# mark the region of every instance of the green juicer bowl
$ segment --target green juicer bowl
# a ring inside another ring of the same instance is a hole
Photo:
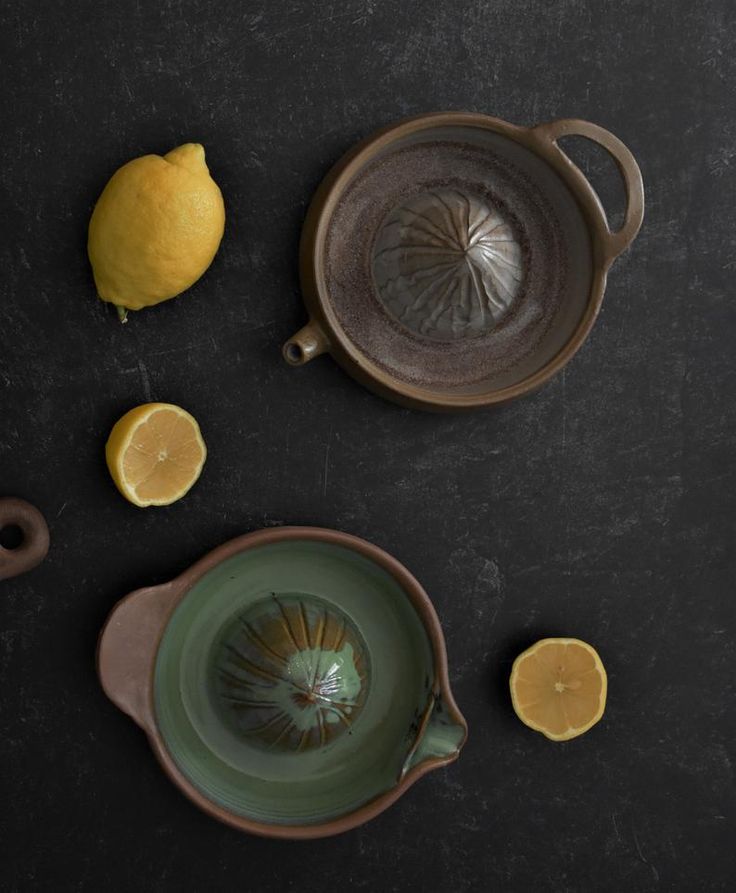
[[[419,583],[395,559],[365,541],[341,533],[313,528],[280,528],[253,533],[220,547],[171,583],[133,593],[115,607],[101,635],[98,663],[102,684],[110,698],[145,729],[166,772],[185,793],[210,814],[245,831],[280,837],[319,837],[349,829],[383,811],[419,776],[456,758],[468,732],[450,692],[443,636],[434,610]]]

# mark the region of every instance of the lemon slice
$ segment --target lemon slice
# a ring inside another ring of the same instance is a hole
[[[510,679],[510,687],[513,706],[518,717],[529,727],[556,741],[568,740],[584,733],[600,720],[604,713],[607,693],[607,675],[601,659],[594,648],[581,640],[570,638],[549,638],[541,640],[517,657],[514,662]]]
[[[206,448],[197,421],[181,407],[165,403],[147,403],[130,410],[114,425],[106,445],[106,458],[109,471],[120,492],[133,504],[140,507],[168,505],[184,496],[200,476],[206,457]]]

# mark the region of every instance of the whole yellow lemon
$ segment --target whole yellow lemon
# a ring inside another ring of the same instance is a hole
[[[225,213],[221,191],[208,172],[203,146],[189,142],[163,156],[147,155],[134,159],[117,170],[105,187],[96,204],[89,224],[88,252],[99,297],[122,308],[136,310],[153,305],[176,296],[191,286],[207,270],[217,251],[224,231]]]

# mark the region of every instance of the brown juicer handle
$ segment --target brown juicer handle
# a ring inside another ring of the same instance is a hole
[[[153,701],[153,674],[156,655],[163,630],[181,594],[173,582],[159,586],[138,590],[123,598],[112,610],[100,635],[97,652],[97,667],[99,679],[106,694],[121,710],[130,716],[147,732],[152,732],[155,725]]]
[[[15,549],[7,549],[0,545],[0,580],[11,578],[31,570],[43,561],[48,552],[50,540],[48,528],[44,517],[38,509],[23,499],[5,497],[0,499],[0,529],[9,526],[17,526],[21,531],[23,539]]]
[[[635,159],[625,144],[609,131],[588,121],[577,119],[561,119],[534,127],[531,133],[561,154],[568,165],[578,170],[556,141],[562,136],[582,136],[600,145],[608,151],[616,163],[624,182],[627,203],[623,225],[617,232],[611,232],[604,214],[605,230],[602,234],[605,246],[607,263],[609,264],[628,247],[636,236],[642,224],[644,212],[644,193],[641,172]]]

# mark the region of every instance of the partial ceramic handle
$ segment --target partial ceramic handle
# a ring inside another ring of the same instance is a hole
[[[285,361],[293,366],[299,366],[304,364],[328,350],[329,346],[329,341],[321,326],[311,319],[308,324],[304,327],[285,343],[282,351]]]
[[[16,526],[21,529],[22,541],[16,548],[7,549],[0,545],[0,580],[7,579],[29,571],[42,562],[48,552],[50,540],[48,528],[44,517],[38,509],[23,499],[5,497],[0,499],[0,529],[9,526]]]
[[[627,147],[614,135],[606,129],[587,121],[576,119],[562,119],[537,126],[532,131],[538,138],[551,145],[561,154],[567,164],[576,169],[577,168],[557,142],[561,136],[581,136],[596,142],[608,151],[616,163],[624,182],[627,205],[623,224],[618,231],[612,232],[607,222],[603,234],[609,263],[627,248],[636,236],[642,224],[644,212],[644,194],[642,176],[637,162]]]
[[[124,712],[133,718],[144,730],[152,732],[155,725],[153,702],[153,672],[156,655],[163,630],[180,595],[173,583],[169,584],[135,591],[123,599],[113,608],[100,635],[97,654],[97,670],[103,689],[109,698]]]

